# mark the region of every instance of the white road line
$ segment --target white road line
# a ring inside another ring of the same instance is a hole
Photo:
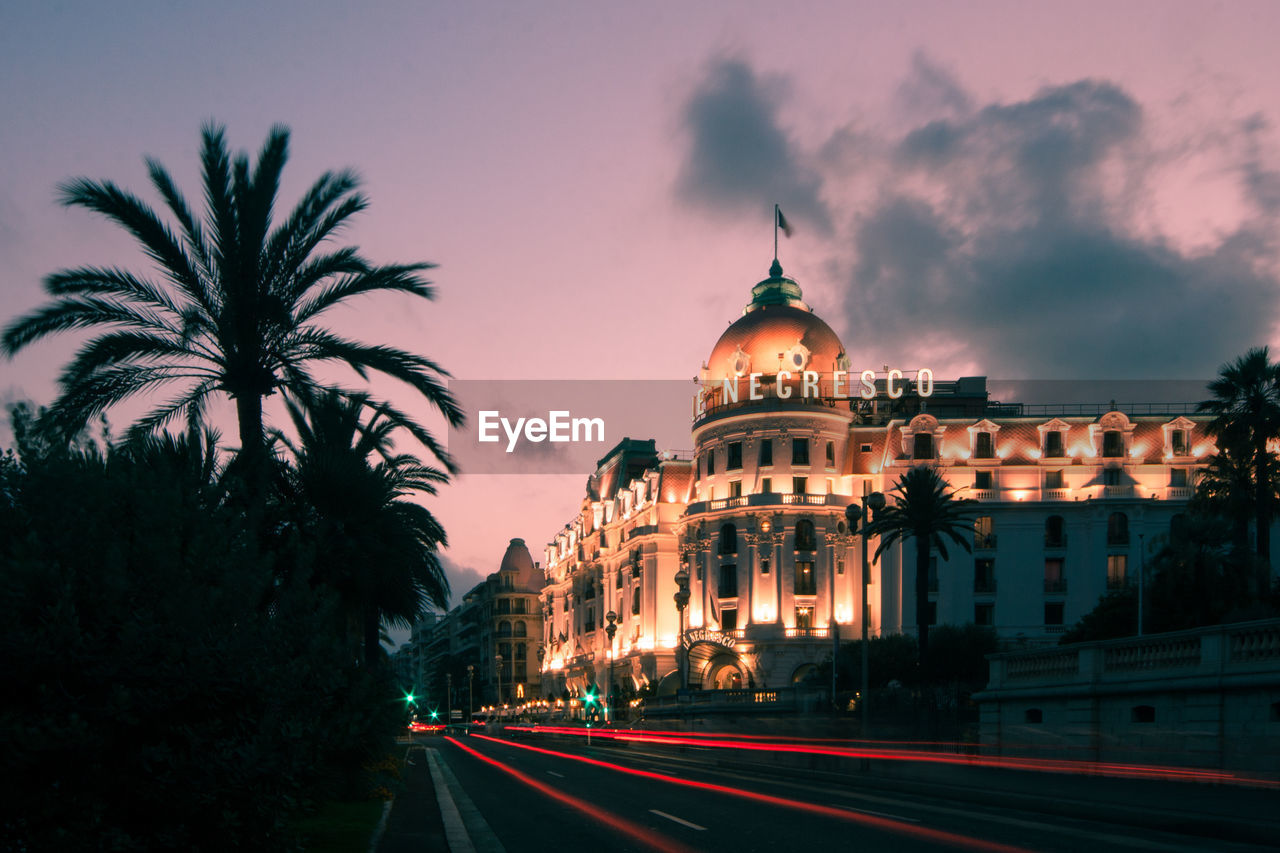
[[[687,827],[699,831],[705,831],[706,827],[701,826],[678,817],[656,809],[648,809],[651,813]]]
[[[558,772],[548,770],[547,772],[548,774],[558,778],[566,778],[564,774],[556,773]]]
[[[913,823],[921,823],[919,819],[867,809],[862,809],[841,805],[840,809],[856,813],[883,817],[899,821]]]

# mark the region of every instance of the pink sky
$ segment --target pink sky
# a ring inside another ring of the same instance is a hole
[[[351,335],[422,351],[463,379],[683,379],[692,377],[771,260],[771,204],[781,202],[798,233],[782,246],[782,262],[861,365],[933,366],[941,376],[972,372],[1005,377],[1206,376],[1250,345],[1275,341],[1280,91],[1274,70],[1280,7],[1273,3],[774,3],[381,3],[373,13],[341,3],[41,4],[0,12],[0,147],[7,165],[0,173],[0,315],[7,320],[42,303],[40,276],[79,263],[142,265],[126,239],[105,222],[53,205],[55,183],[82,174],[145,190],[144,153],[162,159],[194,195],[199,125],[210,117],[226,124],[234,147],[256,150],[273,121],[293,128],[293,155],[282,198],[288,203],[325,168],[355,166],[373,205],[347,237],[376,261],[435,261],[436,304],[372,298],[336,320]],[[524,537],[535,553],[575,511],[587,472],[562,476],[464,476],[431,506],[449,530],[457,593],[496,567],[509,537]],[[83,338],[66,335],[0,364],[0,398],[50,401],[58,368]],[[402,389],[380,384],[378,391],[421,411]]]

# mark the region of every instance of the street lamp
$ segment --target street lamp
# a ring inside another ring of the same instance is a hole
[[[680,671],[681,689],[687,690],[687,652],[684,641],[684,611],[689,601],[690,596],[689,587],[689,572],[682,566],[674,577],[677,586],[677,590],[673,597],[679,613],[679,630],[677,656],[677,663]]]
[[[452,723],[451,710],[452,682],[452,674],[447,672],[446,677],[447,684],[446,697],[446,721],[445,726],[447,732],[448,726]]]
[[[502,705],[502,670],[503,656],[500,654],[495,655],[497,686],[497,700],[495,708]]]
[[[542,696],[546,696],[545,687],[542,683],[544,677],[543,668],[543,664],[546,652],[545,643],[539,643],[537,649],[536,653],[538,661],[539,677],[539,692]]]
[[[608,681],[606,686],[605,719],[606,724],[610,722],[611,716],[612,694],[611,696],[614,659],[614,640],[617,629],[616,623],[617,617],[616,613],[611,610],[606,614],[607,625],[605,630],[610,646]]]
[[[473,720],[473,681],[475,668],[474,664],[467,664],[468,682],[468,707],[467,730],[469,733],[471,724]]]
[[[861,538],[861,632],[862,636],[861,653],[861,690],[859,700],[861,738],[865,741],[868,737],[869,696],[869,624],[868,589],[869,581],[868,536],[867,531],[870,513],[880,511],[885,505],[886,501],[883,493],[873,492],[864,496],[861,506],[854,504],[847,506],[845,512],[850,531],[857,531]]]

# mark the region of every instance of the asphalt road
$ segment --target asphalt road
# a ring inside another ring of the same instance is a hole
[[[438,741],[439,755],[507,852],[596,850],[745,851],[859,850],[901,853],[947,849],[1069,851],[1249,851],[1275,848],[1089,819],[1087,803],[1078,816],[1056,815],[993,803],[975,804],[971,798],[916,794],[798,778],[794,772],[770,772],[767,759],[753,768],[718,769],[712,757],[676,756],[551,739],[497,739],[477,736]]]

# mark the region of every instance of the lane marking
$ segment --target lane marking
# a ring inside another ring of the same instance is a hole
[[[673,815],[667,813],[656,809],[648,809],[651,813],[692,829],[698,831],[705,831],[706,827],[701,826]]]
[[[554,771],[549,770],[545,771],[550,775],[561,779],[566,778],[565,775]]]
[[[867,809],[861,809],[850,806],[840,805],[838,808],[858,813],[879,816],[912,823],[920,823],[919,819],[912,818],[900,815]]]

